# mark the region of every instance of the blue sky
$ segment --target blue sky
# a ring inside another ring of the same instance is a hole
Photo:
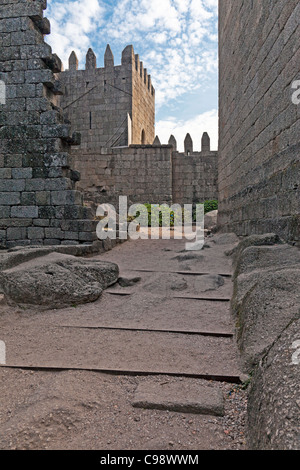
[[[217,149],[218,139],[218,56],[217,12],[218,0],[48,0],[48,9],[45,15],[51,20],[52,32],[45,40],[52,46],[53,52],[57,53],[67,69],[69,54],[75,49],[80,62],[80,68],[84,68],[86,51],[92,47],[97,56],[97,66],[102,67],[106,45],[110,43],[115,59],[115,65],[120,64],[122,50],[129,44],[133,45],[135,51],[140,57],[151,76],[156,92],[156,132],[162,143],[166,143],[172,133],[177,140],[179,149],[182,150],[184,137],[188,131],[193,138],[195,150],[200,150],[201,135],[205,131],[210,132],[212,149]]]

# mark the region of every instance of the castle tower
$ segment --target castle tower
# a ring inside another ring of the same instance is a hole
[[[60,74],[60,78],[65,87],[66,93],[61,99],[60,103],[72,125],[72,130],[80,130],[82,137],[81,145],[78,150],[98,149],[102,147],[106,148],[127,146],[131,144],[152,144],[155,137],[155,93],[150,77],[140,61],[139,56],[135,54],[133,46],[129,45],[123,50],[122,55],[121,65],[115,65],[113,53],[111,47],[107,45],[104,56],[104,67],[97,69],[97,59],[93,50],[89,49],[86,56],[86,70],[78,70],[78,61],[75,53],[71,54],[69,61],[69,69]]]

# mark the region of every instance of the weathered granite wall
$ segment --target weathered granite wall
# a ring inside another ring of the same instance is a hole
[[[77,186],[84,194],[85,199],[97,203],[109,203],[117,205],[119,196],[127,196],[129,201],[133,203],[184,204],[200,203],[210,199],[218,199],[217,175],[217,152],[210,151],[210,147],[202,146],[201,152],[179,153],[176,149],[176,141],[170,139],[169,145],[161,145],[157,137],[153,145],[143,146],[133,145],[127,148],[103,148],[94,151],[90,150],[86,151],[79,149],[73,150],[74,166],[81,174],[81,179]]]
[[[211,148],[205,148],[202,143],[202,148],[201,152],[184,153],[174,152],[172,157],[173,169],[173,203],[187,204],[203,202],[207,200],[218,200],[218,152],[209,150]]]
[[[298,0],[251,0],[228,0],[219,2],[220,87],[219,114],[220,118],[219,151],[219,189],[220,193],[219,226],[223,231],[233,231],[239,235],[246,235],[273,232],[277,233],[287,240],[300,240],[300,165],[299,120],[300,106],[292,103],[292,82],[300,79],[299,71],[300,55],[300,5]]]
[[[252,450],[300,450],[299,424],[300,416],[299,396],[300,392],[299,372],[300,362],[300,296],[299,292],[300,274],[300,253],[298,248],[285,243],[275,234],[246,236],[233,251],[235,271],[234,278],[234,294],[232,300],[233,319],[236,326],[236,337],[240,352],[243,369],[250,374],[250,383],[248,397],[248,417],[247,434],[248,448]]]
[[[91,213],[83,204],[83,195],[74,187],[79,175],[70,168],[70,144],[78,144],[78,135],[70,136],[70,126],[64,120],[63,114],[57,106],[57,98],[62,92],[60,83],[57,77],[61,70],[61,62],[44,41],[44,35],[50,32],[49,21],[43,17],[43,11],[46,7],[46,0],[2,0],[0,7],[0,80],[5,84],[5,103],[0,105],[0,247],[7,248],[15,245],[64,244],[88,242],[95,240],[95,223],[91,218]]]
[[[81,179],[77,186],[84,194],[85,200],[94,202],[98,204],[109,203],[118,206],[120,196],[127,196],[130,203],[170,203],[172,199],[172,148],[168,146],[131,146],[123,149],[107,149],[103,148],[94,153],[90,151],[86,153],[80,150],[73,152],[74,164],[76,168],[81,174]]]

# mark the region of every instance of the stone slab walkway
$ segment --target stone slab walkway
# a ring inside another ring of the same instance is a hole
[[[223,245],[218,238],[209,241],[206,248],[200,252],[186,252],[183,240],[145,240],[133,241],[117,246],[113,251],[103,254],[99,258],[117,263],[120,269],[120,282],[109,288],[95,303],[61,309],[41,311],[37,308],[28,310],[2,306],[0,319],[1,339],[6,345],[6,367],[0,368],[0,375],[9,377],[14,375],[32,373],[37,378],[49,373],[55,378],[59,374],[75,375],[83,373],[86,390],[89,380],[98,372],[99,386],[110,387],[115,383],[116,393],[120,392],[119,376],[124,384],[128,383],[128,390],[121,393],[127,404],[123,407],[130,416],[141,416],[146,413],[149,429],[151,417],[159,422],[164,421],[165,413],[174,413],[178,417],[188,412],[193,416],[200,413],[223,414],[215,411],[212,397],[224,397],[239,380],[239,368],[229,309],[232,286],[231,279],[231,260],[223,253],[233,245]],[[196,445],[202,448],[240,448],[243,444],[243,439],[240,435],[235,442],[228,441],[220,429],[216,434],[207,426],[206,435]],[[143,401],[138,398],[147,385],[146,379],[152,383],[144,407],[157,409],[134,411],[132,405]],[[136,434],[128,448],[152,448],[151,439]],[[24,425],[28,432],[32,419],[25,414],[19,423],[11,426],[12,443],[16,432]],[[83,437],[79,448],[106,448],[103,439],[96,443]],[[27,445],[23,437],[14,438],[19,447],[40,448],[35,436]],[[43,427],[40,447],[44,448],[47,441],[51,449],[57,447],[56,438],[47,437]],[[65,400],[77,415],[74,392],[66,387]],[[49,397],[39,413],[47,415],[47,409],[55,406],[49,391]],[[163,383],[170,384],[169,393],[160,397],[156,390],[160,390]],[[2,417],[2,425],[0,419],[0,438],[10,420]],[[217,427],[224,426],[228,404],[225,400],[223,422],[219,421]],[[116,448],[122,448],[125,439],[119,435],[119,441],[114,440]],[[71,446],[78,445],[79,437],[74,430]],[[64,439],[60,430],[63,448],[71,448]],[[178,387],[186,391],[180,396],[174,392]],[[184,448],[191,448],[192,443],[179,443]],[[88,389],[83,402],[90,402]],[[18,415],[18,407],[14,401],[11,405]],[[107,420],[109,415],[103,410],[102,419]],[[211,397],[207,393],[207,383],[211,388]],[[220,410],[220,400],[216,398],[216,406]],[[111,397],[107,396],[104,402],[111,403]],[[132,432],[131,423],[128,423],[128,433]],[[167,448],[173,447],[163,439]]]

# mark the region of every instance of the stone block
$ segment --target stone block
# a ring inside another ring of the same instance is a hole
[[[44,228],[40,227],[30,227],[26,230],[28,230],[28,237],[30,240],[34,240],[39,239],[41,240],[45,238]]]
[[[3,179],[10,179],[12,175],[12,170],[9,168],[0,168],[0,180]]]
[[[33,221],[33,225],[39,227],[49,227],[50,223],[51,222],[47,219],[34,219]]]
[[[71,186],[71,182],[69,178],[48,178],[45,182],[45,190],[54,191],[60,191],[72,189]]]
[[[44,157],[45,166],[50,168],[51,167],[61,167],[68,168],[69,166],[69,155],[66,153],[54,153],[52,154],[46,154]]]
[[[10,207],[8,206],[0,206],[0,219],[2,219],[9,218],[10,214]]]
[[[36,193],[34,192],[22,192],[21,195],[21,205],[29,206],[33,206],[36,205]]]
[[[19,192],[0,192],[0,205],[4,206],[9,205],[13,205],[20,204],[21,200],[21,196]]]
[[[6,232],[7,241],[8,240],[19,240],[26,239],[27,235],[27,228],[23,227],[9,227]]]
[[[1,179],[0,182],[0,192],[19,192],[24,190],[25,188],[25,180],[21,179],[20,180],[6,179]]]
[[[164,410],[182,413],[187,413],[217,416],[224,416],[224,399],[222,391],[218,387],[214,387],[210,385],[204,385],[187,378],[184,382],[180,381],[168,381],[162,385],[159,381],[148,380],[140,384],[136,390],[132,405],[137,408]]]
[[[17,218],[37,218],[38,216],[38,207],[34,206],[13,206],[11,209],[11,216]]]
[[[45,185],[46,181],[44,178],[33,178],[29,180],[26,180],[26,191],[42,191],[45,189]]]
[[[77,205],[81,205],[83,201],[83,197],[81,192],[73,190],[66,190],[64,191],[52,191],[51,194],[51,202],[54,206]]]
[[[35,195],[36,195],[36,204],[39,206],[49,206],[51,203],[51,195],[50,191],[37,191]]]
[[[64,232],[59,228],[48,228],[48,227],[44,229],[45,231],[45,237],[49,239],[56,239],[60,240],[64,239]]]
[[[32,177],[32,168],[14,168],[11,170],[12,178],[17,179],[31,179]]]

